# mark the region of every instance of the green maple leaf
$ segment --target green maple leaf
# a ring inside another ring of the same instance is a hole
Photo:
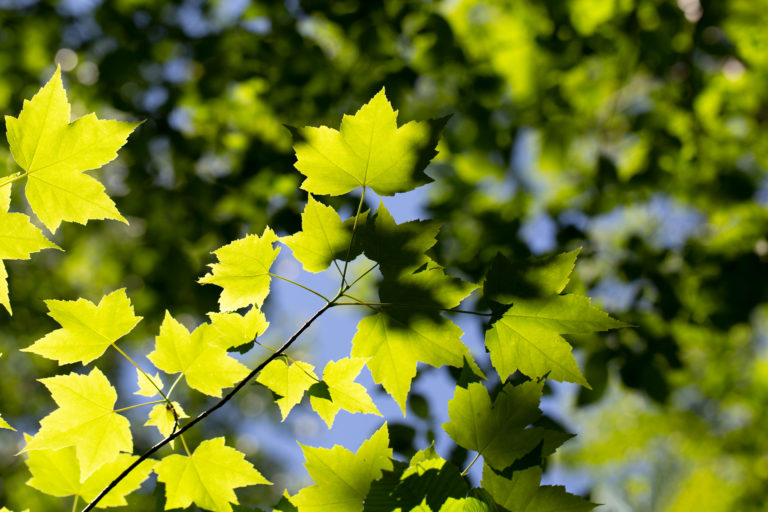
[[[75,447],[69,447],[57,450],[37,450],[29,452],[29,457],[25,462],[33,476],[27,481],[28,485],[46,494],[58,497],[77,496],[81,498],[87,503],[94,499],[109,483],[138,458],[138,456],[127,454],[120,454],[112,461],[103,465],[91,475],[82,481]],[[127,505],[126,496],[137,489],[152,471],[156,461],[149,459],[143,461],[100,501],[97,507],[103,508]]]
[[[124,145],[129,135],[140,123],[100,120],[93,114],[88,114],[70,123],[70,108],[61,79],[59,68],[50,79],[30,101],[25,100],[18,118],[6,116],[7,137],[14,160],[24,170],[27,177],[26,197],[34,212],[48,229],[55,232],[63,220],[84,224],[91,219],[113,219],[126,222],[106,193],[102,184],[83,172],[99,168],[116,157],[118,149]]]
[[[12,183],[0,187],[0,302],[8,312],[12,313],[8,292],[7,277],[7,272],[2,260],[9,259],[29,259],[31,254],[47,248],[60,249],[57,245],[49,241],[38,228],[31,223],[29,216],[19,213],[8,213]]]
[[[134,394],[147,397],[152,397],[159,394],[159,390],[163,390],[164,384],[158,372],[153,376],[149,376],[152,382],[147,377],[149,375],[144,373],[137,368],[136,370],[138,390]]]
[[[530,377],[539,378],[545,375],[554,380],[573,382],[590,387],[581,373],[571,351],[573,347],[560,335],[602,331],[627,326],[590,305],[590,298],[570,294],[560,295],[566,285],[579,250],[552,257],[535,260],[515,265],[500,256],[495,260],[486,280],[485,287],[486,299],[511,305],[486,333],[486,346],[490,353],[492,363],[503,381],[517,370]]]
[[[311,396],[310,401],[313,408],[326,423],[328,428],[332,428],[336,414],[342,409],[352,413],[375,414],[381,416],[379,411],[368,394],[365,387],[354,381],[366,363],[366,359],[360,358],[346,358],[336,361],[329,361],[324,368],[322,381],[327,385],[330,399],[318,396]]]
[[[404,415],[407,395],[419,361],[437,367],[448,365],[462,368],[465,358],[476,368],[467,348],[461,341],[462,331],[453,322],[439,314],[439,310],[454,308],[477,287],[446,275],[440,267],[432,263],[422,272],[403,276],[393,281],[384,280],[380,289],[381,300],[395,305],[381,308],[378,312],[361,320],[352,342],[352,357],[370,358],[367,364],[376,383],[381,384],[400,406]],[[396,305],[402,301],[408,301],[402,305]]]
[[[313,365],[299,361],[295,361],[288,365],[281,359],[275,359],[262,369],[257,377],[256,381],[267,387],[280,397],[276,401],[280,409],[284,421],[292,408],[301,402],[306,391],[314,384],[318,382]]]
[[[477,498],[469,497],[465,498],[448,498],[439,510],[439,512],[491,512],[492,509],[485,503]]]
[[[69,374],[39,380],[49,389],[54,400],[59,407],[40,421],[40,431],[30,439],[23,451],[42,450],[56,450],[69,447],[75,447],[80,469],[80,480],[84,481],[102,466],[115,460],[121,452],[132,452],[133,446],[129,420],[114,411],[114,405],[117,399],[116,392],[99,368],[95,368],[87,375]]]
[[[210,396],[220,397],[223,388],[232,386],[248,374],[249,370],[236,360],[228,356],[225,349],[207,341],[206,331],[210,328],[210,324],[202,324],[192,334],[166,311],[165,317],[161,325],[159,334],[156,338],[156,349],[147,356],[157,368],[169,374],[182,373],[190,387]]]
[[[375,215],[368,220],[366,230],[362,233],[365,256],[379,264],[381,272],[386,276],[397,276],[412,273],[430,260],[424,253],[435,245],[437,234],[440,228],[440,224],[433,221],[413,220],[398,225],[381,201]]]
[[[436,134],[447,119],[432,122],[410,122],[397,128],[397,111],[393,110],[383,88],[368,103],[362,106],[354,116],[345,115],[342,120],[340,130],[324,127],[309,127],[299,131],[304,140],[294,144],[297,160],[295,167],[307,177],[300,187],[314,194],[342,195],[360,186],[372,188],[378,195],[392,195],[399,192],[405,192],[432,181],[423,171],[431,158],[435,156]]]
[[[309,195],[308,201],[302,214],[302,231],[288,237],[284,237],[280,240],[291,249],[295,258],[302,263],[305,270],[316,273],[327,269],[333,260],[346,260],[349,252],[349,260],[354,259],[362,250],[359,236],[354,237],[357,242],[350,250],[352,239],[353,218],[343,223],[338,214],[332,207],[322,204]],[[362,218],[357,222],[362,222]]]
[[[226,313],[208,313],[211,327],[207,331],[209,343],[228,349],[241,346],[251,342],[263,334],[269,325],[265,316],[260,309],[253,307],[244,315],[232,312]]]
[[[149,413],[147,422],[143,426],[155,426],[163,437],[167,437],[172,433],[176,420],[172,410],[165,404],[156,404]],[[179,419],[188,417],[178,402],[173,401],[172,404]]]
[[[302,446],[306,461],[305,466],[315,484],[299,491],[291,500],[300,512],[324,512],[330,510],[337,512],[361,512],[363,508],[363,501],[367,495],[373,481],[381,477],[383,470],[392,470],[392,450],[390,446],[386,422],[381,428],[362,444],[356,453],[337,445],[330,449]]]
[[[537,427],[525,428],[540,417],[541,413],[538,407],[542,392],[543,384],[530,381],[517,386],[507,383],[492,404],[487,390],[482,383],[470,383],[466,389],[457,386],[454,397],[449,402],[448,412],[450,420],[442,425],[447,434],[459,445],[465,448],[479,452],[487,463],[498,469],[503,469],[519,458],[533,450],[539,443],[543,442],[543,452],[548,455],[563,442],[573,436]]]
[[[591,305],[588,297],[570,295],[557,295],[544,299],[519,299],[486,333],[486,346],[490,352],[492,362],[502,381],[517,370],[530,377],[547,377],[554,380],[573,382],[590,387],[581,373],[571,351],[572,347],[560,334],[588,333],[626,326]]]
[[[1,415],[0,416],[0,428],[2,429],[6,429],[14,431],[17,430],[14,428],[3,419]]]
[[[177,508],[188,508],[193,502],[199,507],[216,512],[232,512],[232,504],[239,504],[234,489],[252,485],[272,485],[245,458],[243,454],[233,448],[226,446],[223,436],[201,442],[190,456],[174,454],[164,458],[154,467],[159,481],[166,484],[166,510]]]
[[[131,331],[142,318],[134,315],[134,309],[123,288],[103,297],[98,305],[81,298],[75,301],[45,300],[50,316],[63,327],[46,335],[22,351],[31,352],[56,361],[61,365],[80,361],[85,365],[101,356],[109,346]]]
[[[213,252],[219,258],[219,263],[208,264],[213,271],[199,279],[198,283],[207,284],[214,284],[223,288],[219,301],[221,311],[233,311],[246,306],[254,304],[260,308],[269,293],[270,277],[269,269],[281,250],[272,246],[279,239],[270,228],[266,227],[261,237],[254,235],[249,235],[224,246]]]
[[[517,512],[587,512],[593,509],[598,505],[589,502],[580,497],[566,492],[563,486],[539,486],[543,469],[537,466],[514,472],[510,480],[496,473],[487,463],[483,468],[482,487],[487,490],[496,502],[506,509]]]

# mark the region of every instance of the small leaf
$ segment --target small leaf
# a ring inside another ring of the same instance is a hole
[[[295,258],[302,263],[304,269],[310,272],[320,272],[327,269],[333,260],[346,260],[348,252],[350,261],[362,252],[361,238],[358,234],[355,238],[356,242],[351,249],[353,222],[342,222],[340,217],[332,207],[322,204],[309,195],[308,201],[302,214],[302,231],[288,237],[284,237],[280,240],[291,249]],[[361,226],[365,219],[361,216],[358,222]]]
[[[152,397],[159,394],[157,390],[162,390],[164,386],[163,382],[158,373],[151,377],[154,386],[147,377],[148,374],[143,373],[136,368],[138,390],[133,394],[148,397]]]
[[[244,345],[251,342],[263,334],[269,325],[262,311],[254,306],[244,315],[236,313],[207,313],[211,321],[211,326],[207,331],[207,341],[226,350]]]
[[[158,475],[158,481],[165,483],[166,491],[166,510],[176,508],[187,508],[193,503],[202,508],[216,512],[232,512],[232,504],[239,504],[233,489],[253,485],[272,485],[250,463],[246,461],[243,454],[233,448],[226,446],[223,436],[201,442],[190,456],[175,454],[165,457],[155,466],[155,471]]]
[[[6,429],[14,431],[17,430],[14,428],[3,419],[1,415],[0,418],[0,429]]]
[[[113,219],[126,222],[104,190],[103,184],[82,172],[101,167],[115,158],[118,149],[124,145],[129,135],[139,124],[109,120],[98,120],[94,114],[89,114],[70,123],[70,107],[62,84],[60,71],[58,67],[53,76],[30,101],[26,101],[18,118],[6,116],[7,137],[14,160],[27,172],[26,196],[32,209],[49,230],[55,232],[63,220],[84,224],[91,219]]]
[[[226,350],[206,341],[206,330],[210,328],[210,324],[202,324],[192,334],[166,311],[165,317],[161,325],[159,334],[156,338],[156,349],[146,357],[158,368],[169,374],[183,373],[187,383],[190,387],[210,396],[220,397],[222,389],[233,385],[248,375],[249,370],[236,360],[228,356]]]
[[[275,359],[262,369],[256,380],[271,390],[280,397],[276,402],[280,409],[283,421],[292,408],[301,402],[305,392],[318,380],[314,372],[314,367],[308,363],[296,361],[288,365],[281,359]]]
[[[484,286],[484,294],[487,299],[506,304],[511,304],[520,298],[527,298],[544,297],[561,293],[569,281],[570,275],[574,268],[580,248],[572,251],[545,258],[538,258],[523,262],[511,262],[500,254],[496,256],[487,274]]]
[[[223,288],[219,301],[221,311],[233,311],[254,304],[260,308],[269,293],[270,279],[269,270],[281,249],[272,246],[279,239],[270,228],[266,227],[261,237],[254,235],[249,235],[224,246],[213,252],[219,258],[219,263],[210,264],[212,271],[197,281],[202,284],[213,284]]]
[[[327,386],[331,400],[315,396],[310,397],[312,407],[327,424],[328,428],[332,428],[336,414],[342,409],[352,413],[374,414],[382,416],[368,394],[364,386],[354,381],[366,363],[366,359],[360,358],[348,358],[329,362],[325,366],[322,380]]]
[[[344,115],[339,131],[326,127],[308,127],[298,132],[303,139],[294,145],[297,157],[296,168],[307,177],[300,188],[316,194],[342,195],[360,186],[371,187],[378,195],[390,195],[411,190],[432,180],[422,171],[435,154],[436,137],[433,132],[439,132],[442,127],[441,123],[410,122],[397,128],[397,111],[393,110],[383,88],[353,116]]]
[[[99,368],[95,368],[87,375],[72,374],[39,379],[49,390],[58,408],[40,421],[41,428],[36,435],[29,440],[23,452],[35,450],[56,450],[74,446],[80,466],[80,480],[84,481],[104,465],[117,459],[121,452],[132,452],[133,446],[129,420],[114,411],[114,405],[117,399],[116,392]]]
[[[28,485],[44,493],[57,497],[78,496],[87,503],[92,500],[127,467],[139,457],[128,454],[121,454],[114,460],[102,466],[85,480],[81,481],[78,461],[75,448],[68,447],[57,450],[37,450],[29,452],[29,457],[25,462],[33,476],[27,481]],[[143,461],[135,468],[108,493],[102,499],[97,506],[101,508],[122,506],[127,505],[126,496],[137,489],[147,479],[155,464],[155,460],[149,459]]]
[[[542,392],[543,384],[530,381],[517,386],[507,383],[491,405],[491,399],[483,383],[472,383],[466,388],[456,387],[454,398],[450,400],[448,412],[450,420],[442,425],[447,434],[459,445],[470,450],[478,451],[486,462],[499,469],[503,469],[535,448],[540,442],[544,441],[544,453],[549,454],[570,435],[557,432],[538,427],[525,428],[540,417],[541,413],[538,407]]]
[[[87,300],[81,298],[76,301],[47,300],[49,315],[63,327],[52,332],[21,351],[31,352],[56,361],[61,365],[80,361],[85,365],[101,356],[109,346],[131,331],[142,318],[135,316],[133,307],[123,288],[103,297],[98,306]]]
[[[491,467],[486,464],[483,470],[482,485],[491,495],[498,504],[506,509],[519,512],[589,512],[598,505],[589,502],[580,497],[566,492],[563,486],[539,486],[542,473],[541,467],[534,467],[513,473],[512,479],[508,479],[496,473]]]
[[[325,512],[331,510],[335,512],[361,512],[363,508],[363,501],[366,497],[373,481],[382,476],[382,470],[392,470],[392,450],[388,447],[389,441],[386,423],[381,428],[362,444],[356,454],[338,445],[331,448],[317,448],[301,445],[306,459],[305,465],[315,484],[300,490],[290,501],[297,506],[299,512]]]
[[[167,404],[156,404],[149,413],[148,420],[143,426],[155,426],[164,438],[169,436],[173,431],[176,419],[172,411]],[[173,401],[172,404],[179,419],[188,417],[178,402]]]

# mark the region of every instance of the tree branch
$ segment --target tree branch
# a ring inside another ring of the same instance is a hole
[[[216,403],[167,437],[153,446],[145,452],[102,490],[81,512],[91,511],[107,494],[111,490],[142,462],[147,459],[161,448],[188,430],[225,404],[268,364],[279,356],[320,316],[332,305],[334,301],[330,301],[321,308],[284,343],[276,352],[272,354],[255,368],[228,393]]]

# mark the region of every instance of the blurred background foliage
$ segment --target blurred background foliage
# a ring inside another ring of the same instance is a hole
[[[514,259],[584,247],[570,289],[585,293],[634,328],[596,337],[571,337],[593,390],[558,392],[561,421],[580,435],[555,461],[557,471],[576,471],[592,499],[615,511],[768,510],[768,207],[768,2],[764,0],[493,0],[284,1],[0,0],[0,111],[14,115],[60,63],[76,116],[95,110],[102,117],[145,121],[112,165],[98,173],[131,226],[108,222],[64,226],[53,238],[67,253],[47,252],[8,265],[14,316],[0,320],[0,409],[7,420],[30,432],[50,409],[49,398],[32,378],[55,372],[51,363],[16,351],[53,328],[41,299],[95,298],[124,285],[144,320],[134,338],[153,337],[165,309],[197,318],[216,307],[217,289],[196,285],[212,250],[247,232],[260,232],[267,223],[283,234],[298,230],[305,193],[299,190],[288,126],[337,124],[341,114],[352,112],[383,86],[404,121],[451,114],[423,201],[427,212],[444,223],[434,257],[457,273],[477,280],[498,251]],[[59,504],[22,485],[28,477],[12,434],[0,433],[0,502],[16,508],[55,510]],[[208,422],[209,431],[235,430],[248,413],[230,408],[227,416]],[[135,510],[153,509],[157,494],[133,498]],[[418,398],[414,422],[429,416],[429,406]],[[7,146],[1,146],[0,162],[14,171]],[[400,452],[412,449],[405,426]],[[17,189],[13,207],[27,208]],[[244,504],[260,497],[243,491]]]

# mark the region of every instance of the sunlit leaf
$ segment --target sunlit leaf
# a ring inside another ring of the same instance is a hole
[[[310,401],[313,408],[326,423],[328,428],[332,428],[336,414],[342,409],[352,413],[360,413],[381,415],[364,387],[354,381],[367,362],[362,358],[346,358],[335,361],[329,361],[324,368],[322,380],[328,387],[330,399],[311,395]]]

